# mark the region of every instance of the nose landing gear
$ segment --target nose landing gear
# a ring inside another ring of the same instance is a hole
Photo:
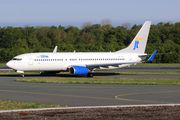
[[[24,71],[18,70],[14,72],[21,73],[21,75],[19,76],[24,77]]]

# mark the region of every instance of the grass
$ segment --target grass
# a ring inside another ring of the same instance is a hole
[[[180,74],[180,71],[172,71],[174,72],[168,71],[124,71],[120,72],[106,71],[96,71],[93,73],[100,73],[104,74],[102,73],[113,74]]]
[[[20,75],[22,74],[12,71],[0,71],[0,75]],[[25,75],[29,74],[33,75],[34,74],[41,74],[38,72],[25,72]]]
[[[0,110],[6,110],[21,109],[25,109],[40,108],[49,108],[58,107],[62,107],[59,105],[47,105],[40,103],[25,102],[21,101],[20,102],[5,100],[0,100]]]
[[[125,71],[121,72],[116,72],[114,73],[123,74],[180,74],[180,71],[170,72],[172,71]]]
[[[6,66],[6,63],[0,63],[0,66]]]
[[[88,78],[79,77],[77,78],[65,78],[61,77],[57,78],[56,76],[56,78],[52,77],[53,78],[38,78],[16,79],[16,81],[24,82],[28,82],[45,83],[67,83],[84,84],[123,84],[140,85],[180,85],[180,79],[141,79],[125,78],[113,78],[115,79],[107,78],[98,77]]]
[[[120,72],[106,71],[96,71],[93,73],[100,73],[115,74],[180,74],[180,71],[170,72],[172,71],[124,71]],[[13,71],[8,72],[10,71],[0,71],[0,75],[22,75],[19,73],[17,73]],[[40,73],[38,72],[26,72],[23,74],[28,75],[40,75]],[[57,73],[57,75],[64,74],[69,74],[69,72],[64,72],[60,73]]]

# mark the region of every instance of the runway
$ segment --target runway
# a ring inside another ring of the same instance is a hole
[[[109,85],[97,84],[63,84],[41,83],[36,83],[16,82],[15,79],[21,77],[18,75],[0,75],[0,100],[10,100],[30,102],[34,102],[38,103],[39,102],[46,104],[53,104],[73,106],[96,106],[119,105],[128,105],[151,104],[166,104],[173,103],[175,104],[180,103],[180,86],[176,85],[113,85],[107,84]],[[164,78],[179,79],[180,75],[174,75],[162,74],[164,75],[156,74],[119,74],[107,72],[108,73],[95,73],[94,76],[98,76],[112,78]],[[151,71],[155,71],[157,70],[162,71],[180,71],[180,67],[161,67],[157,68],[149,67],[144,68],[140,67],[129,67],[131,68],[118,69],[118,71]],[[57,75],[24,75],[28,78],[37,77],[72,77],[68,74],[59,74]],[[2,68],[7,70],[9,68]]]
[[[46,104],[53,104],[73,106],[95,106],[118,105],[128,105],[151,104],[166,104],[173,103],[175,104],[180,103],[180,87],[177,85],[113,85],[107,84],[109,85],[97,84],[63,84],[41,83],[32,83],[20,82],[16,82],[15,79],[20,77],[18,75],[8,76],[9,75],[4,76],[0,75],[0,96],[1,100],[12,100],[17,101],[34,102],[38,103],[39,102]],[[30,75],[26,77],[37,77],[37,75],[33,76]],[[43,75],[38,77],[44,77]]]

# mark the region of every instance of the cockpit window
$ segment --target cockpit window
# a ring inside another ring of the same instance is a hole
[[[11,60],[15,60],[20,61],[23,59],[21,58],[14,58]]]

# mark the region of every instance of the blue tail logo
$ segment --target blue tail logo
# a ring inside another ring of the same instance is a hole
[[[135,50],[135,49],[140,47],[138,47],[139,43],[139,40],[145,40],[145,38],[135,38],[135,44],[133,50]]]
[[[139,40],[135,40],[135,42],[133,50],[136,50],[134,49],[138,48],[139,42]]]

